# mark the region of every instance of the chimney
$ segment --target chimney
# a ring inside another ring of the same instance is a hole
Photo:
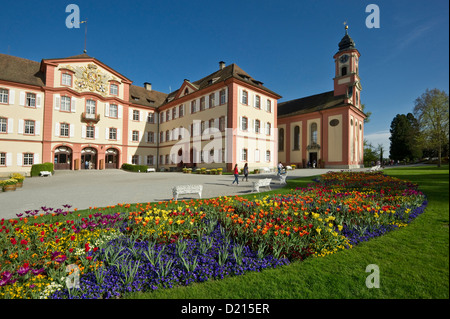
[[[220,70],[224,69],[226,64],[225,63],[224,61],[220,61],[219,64],[219,68]]]
[[[152,91],[152,84],[148,82],[145,82],[144,85],[145,89],[149,91]]]

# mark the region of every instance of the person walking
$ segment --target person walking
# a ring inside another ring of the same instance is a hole
[[[248,180],[248,165],[249,164],[245,163],[243,170],[243,171],[244,176],[242,180],[243,182],[245,178],[247,182]]]
[[[283,166],[281,162],[279,162],[278,167],[278,175],[281,175],[281,172],[283,168]]]
[[[232,185],[236,182],[238,186],[239,184],[239,179],[238,181],[239,175],[238,166],[239,165],[235,164],[234,171],[234,176],[235,178],[233,182],[232,181]]]

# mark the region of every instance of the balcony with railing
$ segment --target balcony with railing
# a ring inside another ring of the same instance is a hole
[[[100,119],[100,114],[90,114],[92,113],[83,112],[81,115],[81,120],[88,123],[97,123]]]

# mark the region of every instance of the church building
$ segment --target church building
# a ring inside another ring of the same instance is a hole
[[[278,104],[278,158],[282,163],[294,164],[298,167],[309,167],[340,168],[347,169],[363,167],[363,152],[364,120],[366,116],[361,109],[361,87],[359,75],[359,62],[360,52],[355,48],[355,43],[348,33],[348,26],[346,26],[345,35],[339,43],[339,48],[333,57],[335,65],[334,90],[306,97],[284,102]]]

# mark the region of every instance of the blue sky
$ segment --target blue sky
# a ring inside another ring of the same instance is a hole
[[[333,90],[334,65],[333,56],[337,51],[339,42],[344,35],[344,20],[349,24],[349,33],[361,54],[360,73],[362,88],[361,101],[372,114],[370,121],[365,128],[365,137],[375,146],[381,143],[389,151],[389,129],[391,121],[396,115],[412,112],[415,99],[429,87],[449,91],[449,5],[447,0],[370,0],[307,0],[299,1],[231,0],[225,1],[205,0],[87,1],[4,1],[0,13],[0,29],[1,33],[0,52],[37,61],[46,58],[58,58],[81,54],[84,48],[85,24],[78,29],[66,27],[66,6],[72,3],[78,5],[82,21],[87,19],[87,53],[118,71],[140,86],[145,82],[151,82],[155,90],[168,93],[179,88],[184,79],[197,80],[217,70],[219,61],[235,63],[266,86],[283,97],[279,102]],[[367,28],[366,23],[368,4],[377,4],[380,10],[380,28]]]

